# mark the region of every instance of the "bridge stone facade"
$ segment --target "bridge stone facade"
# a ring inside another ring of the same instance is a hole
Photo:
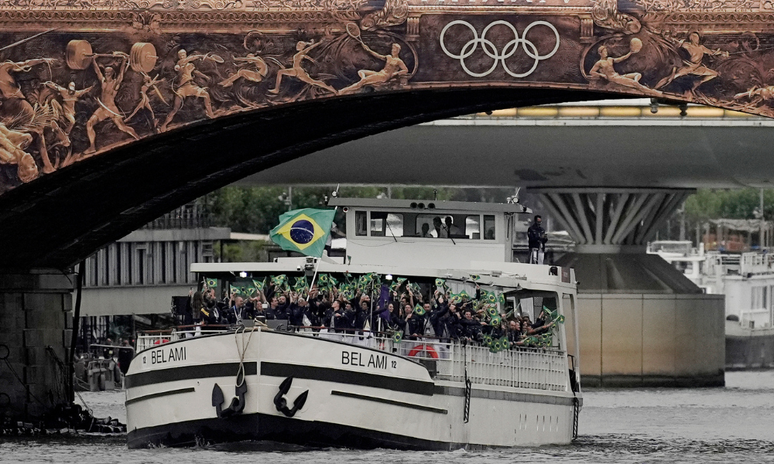
[[[245,112],[260,112],[301,102],[430,89],[497,87],[591,91],[699,103],[769,116],[774,114],[774,4],[764,0],[635,0],[619,3],[614,0],[235,0],[5,0],[0,3],[0,49],[4,61],[0,65],[0,194],[26,183],[44,181],[46,175],[143,138],[149,138],[197,122]]]

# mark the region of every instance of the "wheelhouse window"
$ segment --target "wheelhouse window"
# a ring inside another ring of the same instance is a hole
[[[481,215],[468,215],[465,219],[465,232],[466,236],[470,239],[479,240],[481,239]]]
[[[495,215],[484,215],[484,240],[496,240],[495,219]]]
[[[468,216],[464,214],[450,214],[436,213],[434,214],[419,214],[416,218],[416,236],[428,238],[448,238],[457,239],[455,238],[466,239],[471,238],[472,232],[466,234],[467,226],[467,217],[476,218],[480,216]]]
[[[370,230],[370,235],[380,237],[386,236],[393,237],[403,236],[403,215],[401,214],[385,212],[371,211]]]
[[[355,211],[356,232],[356,236],[367,236],[367,211]]]

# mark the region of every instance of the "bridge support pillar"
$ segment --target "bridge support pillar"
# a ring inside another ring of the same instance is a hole
[[[66,382],[67,378],[66,347],[70,345],[71,335],[71,295],[74,278],[59,271],[46,269],[20,274],[0,273],[0,414],[13,420],[34,421],[43,418],[55,405],[69,402]]]
[[[580,340],[583,382],[588,386],[723,386],[725,365],[724,300],[722,295],[708,295],[659,256],[646,253],[647,242],[655,236],[656,231],[693,191],[688,189],[636,189],[547,188],[530,190],[539,195],[545,207],[565,228],[576,243],[575,250],[560,257],[555,264],[574,268],[579,282]]]

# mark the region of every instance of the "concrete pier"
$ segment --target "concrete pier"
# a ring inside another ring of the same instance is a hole
[[[724,310],[725,301],[723,295],[708,295],[659,256],[646,254],[646,245],[660,225],[684,200],[691,191],[686,189],[565,189],[537,189],[543,203],[562,224],[576,242],[575,252],[562,255],[555,264],[574,268],[578,282],[579,331],[582,381],[585,386],[626,387],[662,386],[667,387],[724,386],[725,361]]]
[[[69,402],[66,384],[68,373],[66,347],[70,345],[72,332],[71,327],[72,291],[75,278],[56,270],[32,270],[27,273],[0,273],[0,415],[17,420],[33,421],[41,418],[56,405]]]

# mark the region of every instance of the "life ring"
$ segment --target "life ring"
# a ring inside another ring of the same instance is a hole
[[[418,345],[413,348],[408,354],[409,358],[415,356],[421,352],[425,351],[430,354],[430,358],[439,359],[439,355],[434,348],[430,345],[426,345]]]

